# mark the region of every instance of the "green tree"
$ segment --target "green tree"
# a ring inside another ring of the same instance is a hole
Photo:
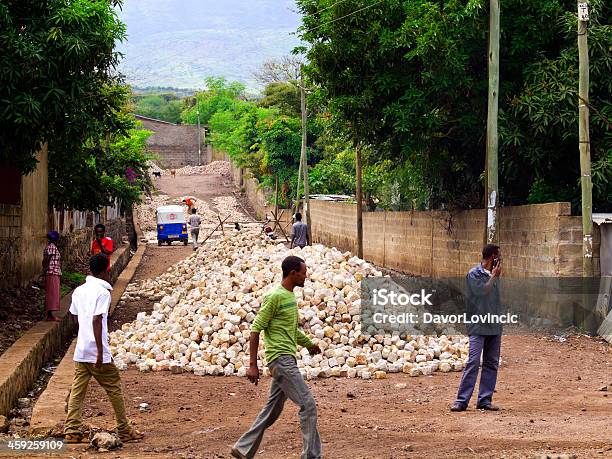
[[[181,122],[181,113],[183,109],[183,99],[171,93],[164,93],[162,94],[145,94],[143,95],[137,94],[133,96],[134,104],[134,112],[139,115],[152,118],[170,122],[176,124]]]
[[[141,191],[148,182],[147,170],[146,139],[151,133],[147,131],[136,130],[137,125],[133,115],[128,113],[129,89],[125,86],[112,86],[102,88],[106,98],[119,108],[107,112],[97,123],[91,125],[87,134],[83,133],[78,139],[52,138],[49,142],[49,203],[57,208],[67,208],[96,210],[101,206],[111,204],[116,198],[126,205],[130,205],[139,201]],[[126,173],[127,168],[131,168],[138,176],[134,183],[129,183]]]
[[[49,0],[45,1],[23,0],[5,0],[0,5],[0,134],[0,162],[10,162],[26,173],[36,168],[35,154],[42,144],[51,140],[61,144],[80,144],[105,121],[109,113],[119,109],[115,104],[119,100],[107,91],[120,81],[115,72],[120,56],[114,49],[115,43],[125,38],[125,27],[118,19],[116,9],[121,6],[121,0]],[[50,161],[54,161],[55,151],[50,151]]]
[[[300,92],[296,82],[274,82],[267,85],[264,90],[263,95],[264,97],[259,101],[258,105],[267,108],[275,108],[283,115],[294,117],[299,117],[301,113],[300,102]]]
[[[509,186],[505,186],[507,201],[537,203],[561,200],[572,202],[574,211],[580,212],[581,192],[580,187],[578,145],[578,112],[577,108],[578,54],[576,44],[576,14],[571,9],[560,16],[556,29],[558,33],[559,51],[548,55],[526,67],[523,72],[524,85],[508,102],[508,107],[502,115],[500,134],[502,143],[501,172]],[[610,99],[612,92],[612,47],[612,26],[609,22],[612,12],[608,3],[596,0],[590,2],[591,11],[589,24],[590,72],[590,132],[594,207],[600,211],[612,211],[612,104]]]
[[[229,82],[223,78],[208,77],[206,80],[206,90],[198,93],[192,98],[187,101],[188,107],[182,113],[182,119],[185,124],[196,124],[198,119],[198,109],[201,124],[208,124],[211,118],[215,113],[227,110],[233,109],[238,99],[243,97],[245,87],[241,83],[235,82]]]
[[[320,0],[297,0],[304,16],[300,34],[309,47],[302,49],[310,62],[305,71],[318,90],[309,98],[329,120],[328,130],[346,133],[352,144],[360,143],[372,152],[378,162],[388,159],[409,175],[414,186],[395,185],[409,202],[417,198],[426,207],[473,207],[482,205],[486,129],[488,2],[481,0],[449,1],[350,0],[332,3]],[[553,101],[557,82],[575,89],[578,80],[557,60],[570,50],[575,55],[575,3],[563,0],[509,0],[503,3],[501,40],[500,133],[502,138],[500,183],[503,204],[525,203],[531,186],[544,182],[552,190],[563,188],[553,184],[553,174],[538,175],[543,164],[550,164],[550,170],[560,165],[565,179],[575,184],[579,176],[577,141],[571,139],[577,131],[576,97],[567,99],[568,124],[555,123],[557,128],[549,131],[545,123],[537,136],[532,128],[540,122],[532,114],[548,110],[543,101],[535,111],[534,96],[539,95],[560,108],[558,101]],[[593,66],[601,68],[591,74],[595,103],[603,114],[609,113],[610,89],[609,7],[604,1],[596,0],[591,3],[594,24],[591,36]],[[605,172],[610,162],[604,152],[610,151],[610,136],[596,127],[591,134],[595,146],[594,189],[609,190]],[[596,205],[604,206],[604,194],[596,194]],[[565,137],[567,147],[557,154],[556,149]],[[522,94],[526,103],[520,104]]]
[[[301,145],[301,120],[284,116],[271,120],[262,120],[258,125],[260,143],[259,147],[263,154],[260,169],[267,174],[262,176],[263,183],[270,187],[274,186],[275,179],[278,178],[281,189],[281,204],[286,205],[290,204],[292,192],[295,188],[292,184],[297,184],[297,178],[299,166]]]

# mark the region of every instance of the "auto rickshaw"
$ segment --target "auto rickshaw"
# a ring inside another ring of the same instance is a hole
[[[185,220],[183,208],[182,206],[174,205],[169,205],[167,206],[161,206],[157,208],[156,216],[157,220],[157,235],[158,245],[160,246],[164,243],[171,245],[173,241],[181,241],[184,245],[188,244],[187,224]]]

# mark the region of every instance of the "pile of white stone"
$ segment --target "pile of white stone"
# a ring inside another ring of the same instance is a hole
[[[230,169],[230,163],[227,161],[214,161],[202,167],[202,173],[207,174],[213,174],[225,176],[229,176],[231,172]]]
[[[161,206],[168,205],[170,202],[170,197],[166,195],[154,195],[150,197],[145,197],[141,204],[136,207],[136,217],[138,225],[144,231],[156,231],[156,217],[155,213],[157,208]]]
[[[229,217],[226,222],[246,221],[250,220],[244,213],[238,202],[234,196],[219,196],[212,199],[214,204],[214,205],[222,219]]]
[[[154,172],[160,172],[162,176],[167,176],[171,175],[171,170],[174,170],[177,176],[206,175],[219,175],[229,177],[230,173],[230,164],[226,161],[214,161],[208,164],[201,166],[194,166],[188,165],[180,168],[168,169],[161,169],[158,165],[151,161],[149,164],[149,169],[151,174]]]
[[[304,257],[308,265],[309,277],[304,287],[295,290],[303,329],[322,348],[322,354],[310,356],[306,349],[300,349],[298,364],[305,378],[334,377],[386,378],[387,373],[402,372],[413,376],[430,375],[435,371],[447,372],[462,370],[467,353],[467,338],[460,336],[389,336],[362,329],[360,283],[364,277],[383,275],[374,266],[350,254],[320,245],[289,250],[282,244],[273,243],[257,229],[245,229],[225,235],[222,239],[207,243],[188,258],[169,268],[168,272],[156,278],[129,285],[120,303],[145,298],[155,302],[152,314],[138,313],[136,320],[111,334],[111,349],[118,367],[122,369],[134,363],[140,371],[192,372],[197,375],[245,375],[248,364],[250,327],[266,293],[281,280],[280,263],[288,254]],[[263,342],[257,356],[263,368]]]
[[[158,207],[171,204],[184,206],[184,215],[185,221],[188,221],[189,215],[188,207],[181,202],[188,198],[192,200],[202,223],[200,228],[201,232],[205,230],[211,230],[219,224],[219,218],[224,219],[229,216],[225,223],[229,225],[237,221],[248,221],[251,219],[244,214],[235,197],[231,196],[223,196],[213,198],[214,211],[208,203],[193,196],[182,196],[176,199],[173,199],[166,195],[155,195],[150,198],[145,198],[143,202],[136,207],[136,215],[138,224],[144,234],[144,239],[150,243],[157,243],[157,238],[156,211]]]

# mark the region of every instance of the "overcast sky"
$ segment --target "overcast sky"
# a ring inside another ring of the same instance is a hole
[[[301,22],[293,0],[126,0],[119,17],[127,24],[128,41],[117,47],[126,55],[119,69],[127,76],[128,83],[140,86],[170,86],[190,88],[201,88],[205,76],[223,76],[229,79],[241,81],[251,87],[256,85],[252,75],[264,61],[289,54],[299,42],[294,33]]]

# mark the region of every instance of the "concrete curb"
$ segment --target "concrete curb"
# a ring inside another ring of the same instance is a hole
[[[64,344],[73,334],[74,326],[67,312],[70,306],[71,298],[71,292],[63,297],[60,303],[60,312],[58,316],[63,320],[59,322],[50,322],[42,321],[36,324],[31,328],[8,349],[0,358],[0,415],[6,416],[15,405],[18,398],[25,396],[35,381],[44,363],[48,361]],[[129,246],[123,246],[114,253],[112,259],[111,278],[116,278],[128,262],[130,257]]]
[[[74,369],[73,355],[76,344],[76,339],[74,339],[69,349],[58,366],[54,374],[49,381],[47,387],[40,396],[33,408],[30,424],[29,435],[33,437],[48,437],[55,428],[61,428],[65,418],[64,405],[72,384]],[[118,277],[113,286],[110,310],[111,315],[139,265],[146,249],[146,244],[141,243],[125,268]]]

